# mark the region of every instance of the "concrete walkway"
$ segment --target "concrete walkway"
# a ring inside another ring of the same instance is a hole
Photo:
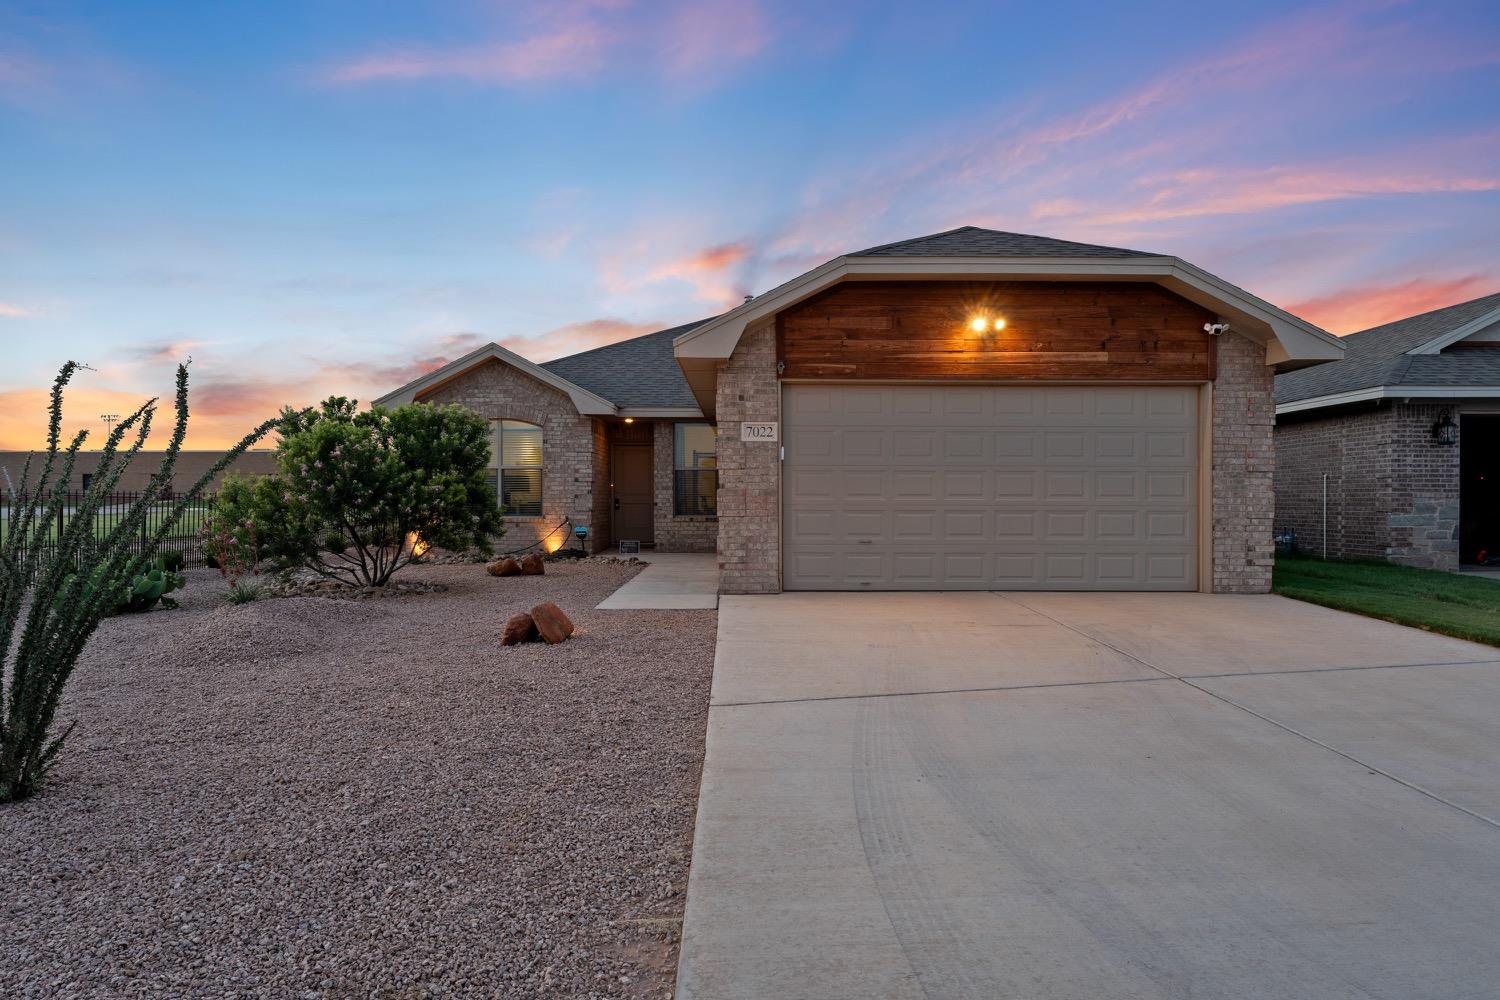
[[[649,563],[648,567],[617,590],[596,607],[606,610],[633,609],[713,609],[718,607],[718,590],[719,576],[716,555],[711,553],[659,553],[644,551],[636,557]],[[605,554],[620,557],[617,550]]]
[[[678,985],[679,1000],[750,998],[1296,998],[1442,998],[1495,996],[1500,974],[1500,651],[1270,596],[959,594],[809,594],[724,598]]]

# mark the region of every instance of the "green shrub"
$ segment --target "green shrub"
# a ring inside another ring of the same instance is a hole
[[[261,583],[257,580],[241,579],[232,580],[227,596],[228,602],[235,605],[251,603],[260,600],[264,595]]]
[[[34,480],[31,475],[36,456],[27,458],[20,477],[29,492],[19,495],[7,478],[8,518],[0,552],[0,677],[5,678],[4,713],[0,721],[0,802],[25,799],[40,786],[73,726],[54,736],[51,727],[66,684],[89,638],[105,616],[113,612],[126,594],[134,596],[143,576],[148,582],[139,596],[143,600],[155,590],[152,561],[147,555],[168,538],[187,509],[197,502],[209,482],[277,422],[268,420],[228,452],[175,501],[166,499],[188,422],[187,368],[178,366],[173,430],[160,465],[139,497],[106,531],[93,529],[104,502],[146,442],[157,409],[154,399],[113,425],[82,498],[67,491],[77,457],[89,433],[82,430],[64,446],[61,435],[63,391],[80,366],[71,361],[62,367],[51,391],[47,444]],[[120,446],[128,434],[133,440],[122,452]],[[165,582],[155,599],[168,592]]]
[[[178,549],[165,549],[159,554],[163,570],[176,573],[184,571],[186,559],[184,551]]]
[[[488,552],[490,537],[502,534],[501,512],[487,474],[490,451],[489,423],[466,407],[417,404],[359,412],[351,399],[332,397],[315,410],[283,413],[276,474],[222,489],[212,515],[215,535],[214,554],[222,563],[228,553],[250,551],[256,561],[268,559],[280,566],[305,566],[326,577],[359,586],[380,586],[414,558],[413,540],[461,551],[474,546]]]

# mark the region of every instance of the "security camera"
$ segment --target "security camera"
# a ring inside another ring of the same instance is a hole
[[[1229,330],[1229,324],[1225,323],[1205,323],[1203,327],[1204,331],[1213,336],[1219,336]]]

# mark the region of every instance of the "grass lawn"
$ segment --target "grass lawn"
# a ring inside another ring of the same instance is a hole
[[[1326,561],[1294,557],[1277,557],[1273,580],[1273,592],[1292,598],[1473,641],[1500,646],[1500,582],[1483,578],[1397,566],[1382,562]]]

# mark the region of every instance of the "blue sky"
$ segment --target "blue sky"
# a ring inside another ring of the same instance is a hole
[[[173,362],[192,355],[197,446],[217,446],[280,406],[336,392],[367,399],[491,339],[540,360],[710,314],[843,251],[969,223],[1175,253],[1339,333],[1500,289],[1500,8],[1492,3],[1215,4],[627,2],[5,4],[0,3],[0,448],[36,444],[49,375],[68,357],[90,363],[69,404],[78,424],[169,388]]]

